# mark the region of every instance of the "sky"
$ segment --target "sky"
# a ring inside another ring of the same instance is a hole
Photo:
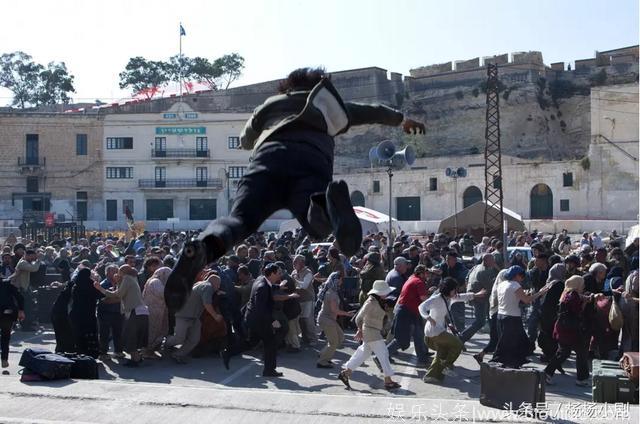
[[[118,75],[124,68],[130,57],[139,56],[155,60],[165,60],[179,52],[179,23],[185,28],[186,36],[182,37],[183,54],[213,59],[235,51],[245,58],[245,70],[235,86],[282,78],[293,69],[304,66],[323,66],[330,71],[376,66],[407,75],[412,68],[445,62],[519,51],[541,50],[545,64],[593,57],[595,52],[638,44],[639,33],[638,0],[363,0],[234,0],[230,1],[210,0],[113,0],[96,2],[83,0],[4,0],[0,17],[0,54],[22,50],[44,65],[51,61],[65,62],[74,79],[76,93],[71,96],[77,102],[100,100],[110,102],[129,97],[131,93],[118,87]],[[0,88],[0,106],[10,103],[11,92]]]

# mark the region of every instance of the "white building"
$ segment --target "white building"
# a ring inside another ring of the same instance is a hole
[[[203,113],[194,111],[184,103],[177,103],[164,113],[107,114],[104,121],[103,164],[103,199],[105,207],[103,221],[91,226],[105,230],[126,228],[125,209],[129,208],[136,221],[145,221],[145,229],[152,231],[162,230],[173,227],[183,229],[203,228],[211,220],[228,213],[238,181],[248,166],[250,152],[239,149],[239,135],[250,113]]]
[[[638,84],[626,84],[591,88],[591,136],[588,155],[582,159],[553,162],[539,162],[507,156],[502,156],[504,206],[520,214],[530,228],[548,232],[566,228],[571,232],[615,229],[624,233],[632,225],[638,222],[639,197],[638,162],[639,147],[638,134]],[[468,156],[424,158],[417,160],[413,168],[394,171],[392,190],[391,214],[399,220],[403,229],[410,231],[436,231],[441,220],[484,197],[484,158],[481,154]],[[385,213],[389,213],[389,180],[384,168],[339,170],[335,176],[348,182],[354,205],[365,206]],[[468,176],[455,180],[444,175],[447,168],[466,167]]]

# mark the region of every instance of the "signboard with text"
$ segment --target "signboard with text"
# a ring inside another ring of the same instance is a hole
[[[206,127],[156,127],[156,135],[197,135],[202,134],[202,135],[206,134]]]

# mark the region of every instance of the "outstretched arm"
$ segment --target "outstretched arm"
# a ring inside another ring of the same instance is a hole
[[[402,113],[388,106],[380,104],[368,104],[349,102],[344,103],[349,116],[349,121],[351,126],[370,124],[378,124],[392,126],[397,126],[402,125],[403,129],[405,133],[424,134],[425,130],[424,124],[409,119],[405,119]]]

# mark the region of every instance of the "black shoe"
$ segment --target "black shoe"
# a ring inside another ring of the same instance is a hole
[[[230,368],[230,363],[231,355],[228,349],[224,349],[220,354],[222,358],[224,366],[228,371]]]
[[[324,240],[332,231],[332,227],[327,213],[326,200],[326,195],[324,191],[319,193],[315,193],[310,196],[310,205],[307,213],[307,217],[310,227],[308,232],[310,237],[315,240]]]
[[[329,369],[333,368],[333,364],[329,363],[325,364],[319,363],[317,363],[317,368],[328,369]]]
[[[350,257],[356,254],[362,243],[362,227],[354,211],[349,195],[347,184],[342,180],[338,182],[331,182],[328,187],[326,192],[327,210],[336,239],[340,250],[345,256]]]
[[[179,258],[170,275],[165,286],[165,302],[168,308],[173,311],[177,311],[182,307],[194,284],[197,276],[204,267],[209,263],[206,246],[204,242],[199,240],[193,240],[186,243],[181,252]]]
[[[566,373],[564,369],[563,370],[562,366],[557,366],[556,369],[561,375],[566,375]]]
[[[345,369],[338,374],[338,379],[343,382],[343,383],[349,391],[350,389],[351,391],[350,381],[349,383],[349,378],[347,375]]]
[[[263,377],[282,377],[283,375],[283,373],[273,370],[271,371],[264,371],[263,373]]]

